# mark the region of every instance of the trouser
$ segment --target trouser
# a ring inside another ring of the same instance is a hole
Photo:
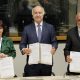
[[[52,65],[39,64],[35,64],[29,65],[27,63],[24,69],[24,72],[23,77],[32,76],[51,76],[52,70]]]

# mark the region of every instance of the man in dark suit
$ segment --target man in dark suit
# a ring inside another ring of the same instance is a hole
[[[76,22],[77,26],[75,27],[74,27],[68,31],[67,36],[67,40],[66,45],[64,49],[64,53],[66,62],[68,62],[68,65],[72,60],[70,57],[70,51],[75,51],[80,52],[80,14],[79,12],[76,16]],[[70,75],[80,75],[80,73],[70,72],[69,69],[69,64],[67,68],[67,73],[65,74]]]
[[[32,24],[26,26],[24,29],[21,40],[20,45],[20,49],[23,55],[26,54],[28,56],[31,52],[31,50],[28,45],[28,48],[27,45],[34,43],[38,43],[36,42],[47,44],[51,44],[52,46],[51,53],[53,56],[57,48],[57,43],[56,38],[55,31],[53,26],[43,21],[43,19],[45,12],[43,7],[39,6],[35,6],[32,10],[32,13],[34,21]],[[38,63],[39,64],[30,64],[32,65],[26,64],[26,65],[24,69],[24,76],[50,76],[52,71],[52,65],[50,65]],[[41,38],[39,41],[38,36],[38,27],[42,28],[41,29]],[[41,25],[39,26],[36,25]]]

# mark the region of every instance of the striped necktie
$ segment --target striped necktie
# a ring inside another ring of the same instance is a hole
[[[36,26],[38,27],[38,40],[40,43],[41,37],[41,29],[40,25]]]

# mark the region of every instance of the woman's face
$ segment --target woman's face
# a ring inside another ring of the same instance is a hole
[[[2,36],[3,31],[3,27],[0,26],[0,36]]]

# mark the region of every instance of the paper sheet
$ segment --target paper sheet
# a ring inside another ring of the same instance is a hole
[[[41,63],[46,64],[44,63],[51,65],[52,65],[52,57],[51,50],[52,46],[49,44],[41,44]]]
[[[70,72],[79,72],[80,74],[80,52],[76,52],[72,51],[70,53],[70,57],[72,58],[72,62],[70,63],[70,67],[69,68]]]
[[[34,44],[30,44],[29,47],[31,50],[31,52],[29,56],[29,64],[36,64],[40,63],[52,65],[52,57],[51,50],[52,46],[49,44],[35,43]]]
[[[12,57],[8,57],[0,59],[0,78],[4,78],[13,77],[14,76],[14,72],[13,59]]]

